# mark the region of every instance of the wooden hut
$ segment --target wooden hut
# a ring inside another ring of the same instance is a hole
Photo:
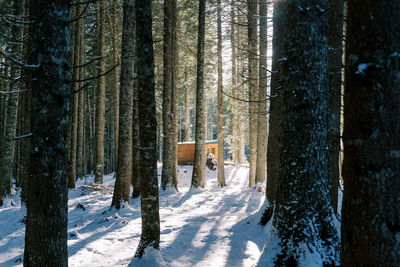
[[[179,142],[178,145],[178,163],[181,164],[192,164],[194,160],[195,146],[195,142]],[[218,144],[217,140],[211,140],[205,142],[205,148],[206,154],[213,154],[213,155],[217,156],[218,150]]]

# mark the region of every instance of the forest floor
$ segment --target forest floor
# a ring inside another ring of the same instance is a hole
[[[160,251],[162,259],[144,259],[141,266],[153,266],[157,265],[177,267],[206,266],[252,266],[258,261],[267,237],[268,228],[258,225],[266,192],[248,188],[248,168],[233,166],[225,166],[225,171],[227,186],[222,188],[217,187],[217,172],[207,170],[205,189],[190,190],[192,166],[179,166],[179,192],[160,191],[160,211],[161,233]],[[94,185],[92,176],[78,180],[76,189],[69,190],[68,246],[69,254],[69,266],[120,266],[137,265],[132,260],[140,238],[141,228],[140,199],[131,200],[130,205],[119,210],[110,210],[114,181],[114,175],[106,175],[104,185]],[[17,191],[14,196],[15,206],[6,205],[0,209],[0,266],[22,266],[25,226],[21,221],[25,215],[25,209],[21,208]]]

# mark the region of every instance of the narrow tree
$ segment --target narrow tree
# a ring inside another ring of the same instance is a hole
[[[120,94],[119,89],[120,91],[118,80],[118,67],[116,67],[120,62],[120,57],[118,52],[117,41],[117,18],[116,1],[112,1],[112,25],[110,25],[110,29],[112,34],[112,38],[113,60],[114,67],[113,74],[113,82],[114,104],[114,125],[115,147],[115,158],[118,163],[119,133],[119,124],[120,120],[119,117]]]
[[[273,32],[274,34],[272,40],[272,64],[270,100],[268,141],[267,152],[267,174],[266,197],[266,208],[264,212],[260,223],[264,225],[271,219],[275,205],[276,200],[277,188],[279,180],[279,165],[280,153],[279,144],[280,140],[279,136],[280,132],[280,121],[281,117],[280,112],[280,108],[282,99],[281,94],[281,78],[282,66],[285,62],[282,56],[283,26],[282,9],[281,2],[275,1],[273,4]]]
[[[177,106],[176,81],[175,62],[176,54],[175,56],[176,37],[175,33],[176,29],[176,0],[164,0],[164,29],[163,62],[164,66],[163,71],[163,147],[163,163],[161,183],[164,191],[167,188],[173,188],[177,191],[177,157],[175,156],[177,143],[177,117],[178,119]]]
[[[105,10],[106,2],[105,0],[101,0],[98,5],[99,9],[98,42],[98,52],[99,56],[98,65],[98,75],[99,75],[97,88],[96,101],[96,125],[95,129],[96,135],[96,145],[95,180],[96,183],[103,183],[104,163],[104,146],[105,118],[105,91],[106,87],[104,73],[105,75]]]
[[[111,206],[119,209],[122,201],[128,202],[130,194],[130,187],[132,176],[132,127],[133,97],[135,70],[134,72],[135,50],[135,19],[134,0],[125,0],[123,6],[123,23],[122,46],[121,79],[119,111],[119,139],[117,166],[116,178],[112,203]]]
[[[271,243],[267,244],[268,250],[264,250],[263,266],[271,264],[278,266],[299,266],[301,257],[305,263],[312,258],[314,262],[318,261],[321,266],[334,266],[338,264],[339,247],[337,233],[333,221],[333,211],[329,197],[328,158],[328,145],[327,116],[329,96],[328,91],[328,72],[327,13],[320,11],[328,9],[328,1],[298,0],[289,0],[279,3],[282,21],[282,25],[285,29],[282,34],[282,69],[281,75],[282,85],[280,89],[281,95],[280,151],[279,188],[273,222]]]
[[[343,165],[344,193],[342,215],[342,249],[341,266],[400,266],[400,241],[399,237],[400,225],[399,217],[400,205],[400,166],[399,162],[400,154],[400,53],[400,20],[400,6],[394,1],[356,1],[348,1],[348,10],[346,38],[346,63],[344,117],[344,161]]]
[[[258,77],[258,66],[257,62],[258,48],[257,27],[258,23],[257,16],[257,0],[248,0],[247,2],[248,46],[248,75],[249,97],[250,102],[249,105],[249,141],[250,159],[249,182],[249,187],[253,186],[255,182],[255,178],[257,158],[257,131],[258,111],[258,107],[257,102],[253,102],[258,99],[258,83],[257,85]]]
[[[237,98],[237,73],[236,60],[235,26],[235,9],[234,0],[232,0],[230,4],[230,22],[231,26],[230,31],[231,55],[231,74],[232,72],[231,81],[231,90],[233,97]],[[239,118],[238,114],[238,109],[237,105],[233,99],[232,102],[232,143],[233,141],[232,148],[232,152],[233,162],[237,164],[239,156],[238,141],[238,128],[239,124],[238,119]]]
[[[70,144],[69,151],[68,180],[68,188],[75,188],[75,182],[77,175],[76,176],[77,150],[78,124],[78,108],[79,92],[78,94],[80,84],[79,80],[80,76],[80,62],[82,34],[81,30],[82,28],[82,19],[80,18],[75,22],[74,29],[74,40],[73,63],[74,67],[72,76],[74,81],[71,92],[70,124]],[[82,11],[81,4],[78,2],[75,9],[75,17],[78,18],[81,14]]]
[[[268,74],[267,70],[268,68],[267,53],[268,45],[268,41],[267,37],[268,33],[268,0],[260,0],[259,7],[260,15],[259,38],[260,42],[259,47],[259,58],[259,94],[258,111],[257,146],[257,160],[255,178],[255,182],[264,182],[266,178],[266,165],[267,143],[267,135],[268,131],[267,124],[267,96]]]
[[[205,34],[205,14],[206,0],[199,0],[198,30],[197,64],[197,72],[196,95],[196,112],[195,145],[195,150],[193,170],[191,185],[192,188],[200,187],[204,188],[205,184],[204,180],[205,160],[205,113],[204,90],[204,56]]]
[[[140,149],[139,126],[139,105],[138,84],[137,79],[134,79],[133,90],[133,97],[132,120],[132,174],[131,183],[133,188],[132,193],[132,197],[135,198],[139,197],[140,193]],[[137,67],[134,67],[135,73],[134,77],[137,77]],[[134,51],[136,52],[137,43],[135,43]]]
[[[157,161],[157,128],[156,111],[155,92],[154,67],[152,29],[152,15],[151,0],[136,1],[137,42],[137,65],[139,96],[139,110],[141,119],[139,123],[140,139],[141,165],[140,164],[141,203],[142,229],[141,238],[136,252],[135,257],[142,257],[147,247],[159,250],[160,234],[159,203],[158,188]]]
[[[225,135],[224,131],[223,96],[223,82],[222,71],[223,73],[222,64],[222,30],[221,7],[221,0],[217,0],[217,30],[218,40],[217,44],[218,66],[218,153],[217,157],[218,169],[218,185],[222,187],[222,186],[226,186],[224,168],[224,139]]]
[[[32,69],[32,135],[31,139],[32,145],[30,164],[30,175],[28,180],[27,209],[24,260],[24,266],[68,266],[67,239],[67,200],[68,196],[66,167],[67,163],[67,151],[66,147],[68,123],[68,107],[69,83],[70,33],[69,29],[70,9],[70,0],[64,0],[56,1],[34,0],[31,6],[33,26],[31,59],[30,64],[35,65]]]
[[[329,92],[330,96],[329,105],[329,118],[328,123],[329,137],[329,175],[331,183],[331,200],[335,213],[337,212],[338,200],[339,174],[340,133],[341,96],[342,88],[342,62],[343,40],[343,9],[344,7],[343,0],[330,1],[331,10],[328,13],[328,43],[329,47],[328,56],[329,82]]]

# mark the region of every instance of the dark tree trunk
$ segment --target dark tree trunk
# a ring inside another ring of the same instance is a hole
[[[205,162],[205,128],[206,124],[205,115],[204,82],[204,56],[205,34],[205,14],[206,0],[199,0],[198,32],[197,62],[196,106],[196,117],[195,140],[195,149],[193,171],[191,185],[192,188],[200,187],[204,188],[205,184],[204,180]]]
[[[156,109],[155,94],[154,71],[153,45],[152,32],[152,12],[150,0],[136,1],[137,42],[137,65],[139,96],[140,128],[140,143],[141,163],[140,167],[141,201],[142,231],[140,242],[136,252],[135,257],[143,257],[146,247],[152,247],[159,250],[160,234],[159,203],[158,188],[157,161],[157,130]]]
[[[70,78],[69,72],[70,44],[70,32],[68,27],[70,4],[70,0],[62,0],[55,2],[44,0],[34,0],[31,5],[32,10],[33,30],[31,38],[32,46],[31,63],[39,66],[32,69],[32,135],[31,139],[32,145],[30,161],[30,176],[28,180],[27,207],[24,261],[24,266],[68,266],[67,251],[67,200],[68,196],[67,185],[67,154],[68,104],[69,86],[67,82]]]
[[[328,134],[329,142],[329,175],[331,183],[331,189],[330,189],[332,205],[335,213],[337,213],[339,180],[339,164],[340,142],[340,125],[341,103],[342,79],[342,63],[343,41],[343,0],[335,0],[330,2],[331,9],[328,13],[328,42],[329,50],[328,54],[329,86],[329,92],[330,96],[329,105]]]
[[[344,149],[345,153],[343,166],[344,192],[342,215],[342,266],[400,266],[400,260],[400,166],[399,162],[400,154],[400,53],[400,5],[395,1],[357,1],[348,1],[345,91],[344,117]]]
[[[328,88],[328,71],[327,14],[320,11],[328,9],[328,1],[324,0],[288,0],[281,3],[282,23],[285,27],[282,38],[282,70],[281,75],[282,83],[281,94],[282,100],[281,111],[279,187],[272,231],[274,236],[269,240],[280,240],[275,244],[265,244],[271,248],[267,252],[267,262],[272,262],[277,266],[298,266],[301,258],[317,260],[324,266],[333,266],[338,265],[339,247],[338,237],[333,220],[333,210],[331,206],[329,191],[328,164],[328,104],[329,99]]]
[[[122,201],[128,202],[130,195],[130,187],[132,176],[132,127],[133,96],[135,72],[134,68],[135,56],[135,29],[136,31],[135,19],[134,0],[125,0],[123,8],[123,25],[122,46],[121,79],[119,111],[119,136],[118,140],[120,141],[118,154],[116,180],[114,190],[113,198],[111,206],[119,209]]]

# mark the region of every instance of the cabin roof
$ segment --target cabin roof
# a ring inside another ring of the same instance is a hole
[[[216,140],[209,140],[205,141],[205,144],[216,144],[219,142]],[[191,142],[178,142],[178,144],[195,144],[195,142],[193,141],[189,141]]]

